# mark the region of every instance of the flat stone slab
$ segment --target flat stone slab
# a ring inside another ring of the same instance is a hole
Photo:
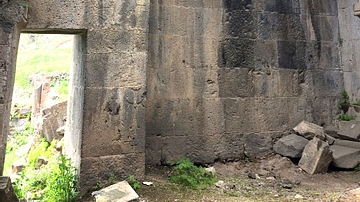
[[[302,136],[309,140],[311,140],[315,137],[316,137],[321,140],[325,140],[325,135],[324,130],[322,127],[312,123],[305,121],[303,121],[297,125],[293,130]]]
[[[357,149],[360,149],[360,142],[347,140],[341,140],[337,139],[335,140],[333,145],[336,145],[346,147]]]
[[[291,134],[281,138],[277,141],[273,147],[274,151],[280,155],[292,158],[301,158],[303,150],[308,143],[310,141],[301,136],[299,136],[295,134]]]
[[[298,165],[305,171],[310,174],[323,173],[327,172],[329,164],[331,163],[332,159],[332,152],[330,149],[329,145],[325,142],[315,137],[314,138],[313,140],[312,140],[306,145],[301,158]]]
[[[338,132],[339,138],[346,140],[356,141],[360,141],[360,121],[340,121],[339,124],[339,130]]]
[[[330,148],[332,152],[333,156],[333,161],[332,159],[331,165],[332,165],[339,168],[349,169],[353,168],[359,164],[360,162],[360,149],[357,149],[340,146],[336,145],[331,145]]]
[[[127,181],[123,181],[105,188],[98,191],[93,192],[91,196],[95,196],[96,202],[135,202],[139,201],[139,197],[138,195],[128,183]]]

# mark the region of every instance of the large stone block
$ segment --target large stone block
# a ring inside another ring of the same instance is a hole
[[[305,121],[303,121],[297,125],[293,130],[299,134],[300,135],[310,140],[314,138],[314,137],[318,138],[322,140],[325,140],[325,135],[324,131],[322,127],[312,123]]]
[[[272,145],[273,145],[272,139],[269,135],[263,134],[246,134],[244,137],[244,152],[245,156],[251,159],[261,158],[273,153]]]
[[[347,140],[356,141],[360,142],[360,122],[358,121],[340,121],[339,124],[339,130],[338,134],[341,139]]]
[[[257,17],[255,13],[245,10],[238,10],[227,14],[228,16],[224,17],[227,19],[228,26],[226,29],[227,33],[232,37],[246,38],[250,38],[252,39],[256,38],[257,23],[256,18]]]
[[[340,146],[336,145],[332,145],[330,148],[332,152],[333,158],[331,165],[332,165],[338,168],[351,169],[358,165],[360,162],[360,149],[357,149]]]
[[[67,101],[65,101],[56,104],[48,108],[42,110],[43,121],[42,130],[43,134],[47,140],[47,141],[51,142],[54,139],[60,140],[62,137],[57,133],[57,129],[64,126],[65,124],[67,112]]]
[[[278,140],[273,147],[274,151],[280,155],[292,158],[300,158],[305,147],[308,143],[310,141],[300,136],[293,134],[286,136]]]
[[[343,140],[337,139],[334,141],[334,145],[336,145],[350,148],[359,149],[360,149],[360,142],[355,141]]]
[[[145,158],[144,154],[138,153],[133,153],[131,154],[96,157],[82,158],[81,161],[80,180],[79,184],[80,188],[80,195],[86,194],[84,193],[89,190],[94,190],[96,186],[99,182],[105,185],[111,184],[111,176],[115,176],[117,180],[123,180],[128,179],[129,175],[134,175],[138,179],[143,179],[145,172]]]
[[[255,92],[254,91],[253,75],[250,70],[250,69],[245,68],[235,69],[229,69],[225,68],[227,69],[220,69],[218,70],[219,88],[219,96],[222,97],[230,98],[243,97],[253,97]]]
[[[85,101],[84,105],[85,109],[84,114],[84,124],[88,126],[83,128],[83,131],[86,136],[82,141],[82,157],[88,157],[103,156],[136,152],[144,152],[145,142],[145,135],[138,126],[137,118],[141,112],[139,111],[145,110],[142,106],[141,91],[134,91],[130,89],[119,89],[115,88],[111,89],[97,89],[87,88],[85,91]]]
[[[331,163],[332,159],[332,152],[330,149],[329,145],[325,142],[322,141],[316,137],[315,137],[306,145],[301,158],[299,162],[299,166],[308,173],[310,174],[323,173],[327,172],[329,164]]]
[[[120,87],[142,88],[145,86],[144,82],[146,79],[146,71],[144,68],[147,62],[147,54],[144,52],[123,52],[121,53],[100,53],[88,54],[85,63],[86,67],[84,70],[86,81],[86,87]]]
[[[222,41],[220,47],[218,56],[219,56],[218,62],[218,66],[220,67],[229,68],[249,68],[253,69],[254,68],[255,46],[255,40],[250,39],[228,38]]]

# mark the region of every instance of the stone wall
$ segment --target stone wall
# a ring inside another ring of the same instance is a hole
[[[74,61],[72,67],[72,79],[68,109],[69,115],[68,119],[69,123],[65,136],[66,153],[70,155],[79,168],[80,176],[80,188],[82,193],[95,187],[97,182],[106,183],[113,174],[120,180],[132,175],[140,177],[144,175],[145,169],[145,142],[146,68],[147,63],[149,4],[148,0],[96,1],[58,1],[34,0],[26,3],[29,10],[26,28],[20,30],[25,33],[44,33],[75,34],[74,55]],[[0,47],[7,51],[13,51],[12,54],[6,54],[5,62],[15,61],[17,52],[14,48],[18,41],[9,41],[14,31],[6,26],[7,20],[0,19],[0,27],[4,31],[0,31]],[[8,66],[8,70],[2,65],[1,84],[0,89],[6,86],[6,98],[11,97],[15,65]],[[9,109],[11,100],[2,99],[0,109]],[[7,131],[0,131],[1,142],[3,146]],[[1,124],[8,124],[1,116]],[[0,90],[0,96],[4,97],[4,93]],[[9,10],[1,8],[1,12]],[[10,117],[8,112],[4,117]]]
[[[144,174],[145,162],[149,164],[165,164],[169,161],[187,157],[198,163],[208,163],[225,160],[238,160],[246,156],[252,158],[262,157],[272,152],[273,141],[303,120],[322,125],[330,124],[339,113],[338,104],[341,91],[345,88],[354,100],[358,95],[357,44],[358,19],[352,16],[352,6],[355,0],[184,0],[59,1],[35,0],[28,2],[28,16],[24,6],[8,1],[0,1],[0,134],[0,166],[3,161],[14,77],[15,61],[20,30],[25,33],[59,33],[75,35],[70,96],[68,107],[68,124],[65,137],[66,153],[71,156],[80,172],[80,187],[82,192],[92,189],[98,181],[106,182],[112,174],[120,180],[132,174],[140,178]],[[28,25],[23,29],[24,23],[16,23],[26,21]]]
[[[353,5],[359,1],[356,0],[340,0],[338,4],[339,22],[339,31],[340,29],[339,37],[341,40],[340,50],[341,52],[341,61],[342,67],[344,74],[344,81],[345,89],[348,93],[350,97],[350,101],[353,102],[360,100],[360,18],[354,15],[353,9]],[[356,115],[352,108],[350,108],[350,113]]]
[[[304,119],[320,125],[331,123],[339,112],[338,103],[339,96],[344,87],[339,52],[339,34],[337,1],[319,0],[302,1],[298,0],[244,0],[160,1],[152,0],[150,14],[148,97],[146,132],[146,159],[148,164],[162,164],[185,156],[198,163],[210,163],[216,160],[237,160],[246,156],[251,158],[262,157],[272,151],[272,141]]]

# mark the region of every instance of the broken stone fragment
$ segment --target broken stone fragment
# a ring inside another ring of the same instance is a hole
[[[127,181],[123,181],[105,188],[98,191],[93,192],[92,195],[95,199],[96,202],[109,202],[107,201],[116,202],[134,202],[139,201],[139,197],[138,195],[128,183]]]
[[[312,123],[306,121],[302,121],[301,123],[296,126],[293,130],[302,136],[309,140],[314,139],[312,138],[316,137],[321,140],[325,140],[325,135],[324,130],[322,127]]]
[[[338,134],[341,139],[355,141],[360,141],[360,121],[340,121],[339,124],[339,130]]]
[[[344,202],[351,202],[360,201],[360,188],[357,188],[349,191],[347,191],[342,195],[341,196],[339,200],[339,201]]]
[[[305,139],[306,138],[293,134],[286,136],[281,138],[277,141],[273,147],[274,151],[280,155],[292,158],[300,158],[305,147],[308,144],[309,140]]]
[[[27,164],[25,157],[24,157],[22,158],[21,158],[12,164],[12,172],[13,174],[21,172],[25,167]]]
[[[44,157],[39,157],[35,166],[35,169],[38,170],[40,169],[42,165],[46,165],[48,162],[48,160]]]
[[[323,173],[327,172],[329,164],[331,163],[332,159],[332,153],[328,144],[325,142],[315,137],[313,140],[309,141],[310,142],[306,145],[299,163],[300,168],[301,168],[305,171],[310,174]]]
[[[332,152],[333,156],[333,161],[332,159],[331,165],[332,165],[338,168],[350,169],[355,167],[356,166],[360,163],[360,149],[357,149],[340,146],[336,145],[332,145],[330,148]]]

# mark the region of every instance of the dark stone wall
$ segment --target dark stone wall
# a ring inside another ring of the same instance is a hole
[[[152,0],[150,14],[148,96],[146,131],[146,161],[151,164],[163,164],[185,156],[198,163],[209,163],[220,160],[237,160],[246,156],[252,158],[262,157],[272,152],[273,141],[303,120],[322,125],[331,123],[339,112],[337,105],[340,93],[344,88],[338,46],[339,26],[337,20],[337,1],[297,0],[210,0],[162,1]]]

